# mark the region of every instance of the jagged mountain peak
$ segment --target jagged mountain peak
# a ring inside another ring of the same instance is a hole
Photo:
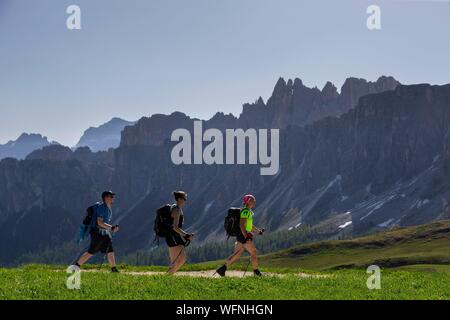
[[[208,121],[219,121],[225,119],[232,120],[236,120],[236,117],[231,113],[226,114],[223,112],[218,112],[214,114],[214,116]]]
[[[232,126],[236,125],[245,128],[285,128],[291,125],[303,126],[328,116],[338,116],[355,107],[360,97],[364,95],[393,89],[397,82],[391,77],[383,77],[378,78],[377,83],[368,82],[364,79],[348,78],[344,84],[343,94],[339,94],[335,85],[329,81],[325,85],[322,90],[315,87],[311,88],[306,86],[300,78],[289,79],[286,81],[282,76],[278,79],[274,87],[272,96],[265,103],[261,95],[254,103],[243,103],[242,111],[238,118],[219,112],[214,115],[211,119],[204,121],[205,127],[215,126],[221,128],[226,125]],[[170,115],[162,114],[155,114],[149,117],[143,117],[136,124],[125,129],[122,135],[121,146],[136,145],[159,145],[169,137],[178,122],[178,127],[192,127],[192,122],[197,119],[191,118],[181,112],[174,112]]]
[[[311,123],[327,116],[338,116],[355,107],[360,97],[369,94],[392,90],[400,83],[392,77],[382,76],[375,82],[370,82],[362,78],[350,77],[346,79],[339,93],[333,83],[328,81],[321,91],[316,87],[311,88],[304,85],[302,81],[298,77],[293,81],[289,79],[287,82],[281,76],[277,81],[272,95],[268,100],[267,104],[271,113],[264,118],[268,121],[266,125],[274,127],[284,128],[290,125],[298,125],[302,126]],[[251,109],[246,105],[246,110]]]
[[[255,104],[260,105],[265,105],[264,99],[260,96],[256,101]]]
[[[85,147],[89,147],[93,151],[102,151],[118,147],[120,143],[121,131],[127,126],[133,125],[136,123],[133,121],[129,121],[116,117],[114,117],[109,121],[97,127],[91,127],[85,131],[83,135],[80,139],[75,148]]]
[[[49,141],[47,137],[37,133],[23,133],[15,140],[10,140],[5,144],[0,146],[0,159],[10,157],[18,159],[23,159],[29,154],[34,151],[53,144],[59,144],[54,141]]]
[[[48,140],[46,139],[48,138],[38,133],[23,133],[17,138],[16,142],[17,141],[29,138],[36,138]]]
[[[328,81],[327,81],[322,90],[322,92],[334,92],[334,90],[337,94],[337,89],[335,85],[332,82]]]

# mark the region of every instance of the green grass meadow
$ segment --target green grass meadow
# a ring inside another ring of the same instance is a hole
[[[129,274],[129,272],[157,271],[162,272],[167,271],[167,267],[142,267],[123,265],[119,266],[122,273],[116,275],[106,271],[108,269],[105,265],[102,272],[81,272],[81,289],[70,290],[66,286],[68,275],[63,266],[41,265],[27,265],[17,268],[0,268],[0,299],[68,299],[101,300],[114,299],[125,300],[132,299],[169,300],[202,299],[248,300],[278,299],[282,300],[325,299],[403,299],[407,300],[418,299],[450,300],[450,220],[421,226],[397,229],[351,240],[325,241],[302,245],[260,257],[261,270],[274,276],[267,275],[261,278],[249,277],[204,278],[193,276],[179,276],[139,274]],[[381,269],[381,288],[369,290],[366,282],[370,276],[366,271],[369,265],[378,265]],[[181,271],[191,271],[212,270],[218,267],[223,261],[184,265]],[[243,257],[239,263],[233,266],[233,270],[245,270],[249,257]],[[96,265],[83,266],[83,269],[95,269]],[[300,277],[299,273],[314,275],[311,277]]]
[[[250,277],[242,278],[204,278],[184,276],[114,274],[107,272],[82,272],[80,289],[69,290],[66,286],[67,275],[62,268],[57,271],[54,267],[36,265],[13,269],[0,269],[0,299],[52,299],[112,300],[147,299],[153,300],[216,299],[234,300],[261,299],[281,299],[285,300],[324,299],[450,299],[450,266],[429,265],[425,266],[410,266],[404,268],[381,270],[381,289],[368,290],[366,283],[369,276],[364,269],[339,270],[327,272],[328,277],[314,278],[305,278],[294,275],[301,270],[284,269],[282,276],[268,276],[261,278]],[[133,271],[142,271],[149,270],[160,271],[160,268],[135,268],[122,266],[122,270]],[[264,271],[281,271],[264,269]]]

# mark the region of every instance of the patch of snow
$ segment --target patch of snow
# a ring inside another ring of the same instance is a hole
[[[326,188],[326,190],[333,186],[335,183],[341,180],[341,175],[338,174],[332,181],[330,181]]]
[[[417,182],[418,180],[418,178],[416,177],[413,178],[403,187],[407,188],[411,186]]]
[[[392,219],[389,219],[386,221],[380,224],[378,224],[379,227],[383,227],[384,228],[389,226],[394,220],[395,219],[390,218]]]
[[[416,205],[417,208],[419,208],[425,205],[431,201],[429,199],[425,199],[423,200],[419,200]]]
[[[366,218],[370,215],[375,211],[383,207],[384,205],[387,201],[379,201],[372,210],[371,210],[364,216],[360,218],[360,221],[364,220]]]
[[[348,199],[348,196],[342,196],[341,198],[341,202],[342,202]]]
[[[295,225],[295,228],[301,227],[299,226],[303,223],[297,223],[299,224]]]
[[[352,224],[352,221],[349,221],[343,224],[338,226],[338,228],[343,229]]]
[[[410,209],[416,208],[419,201],[417,200],[415,200],[409,208]]]
[[[289,231],[293,230],[293,227],[289,227],[288,230]]]
[[[205,208],[204,209],[205,214],[211,207],[215,200],[211,201],[210,203],[206,204]]]

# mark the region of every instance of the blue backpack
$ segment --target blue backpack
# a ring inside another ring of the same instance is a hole
[[[101,204],[97,202],[97,203],[87,208],[85,218],[84,218],[82,223],[79,228],[79,234],[77,242],[80,243],[84,241],[86,235],[89,234],[92,229],[96,223],[96,219],[95,219],[97,211],[97,207]]]

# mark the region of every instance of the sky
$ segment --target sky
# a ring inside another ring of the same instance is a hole
[[[354,76],[374,81],[381,75],[392,75],[404,84],[422,83],[445,84],[450,82],[450,1],[362,0],[85,0],[0,0],[0,144],[16,138],[23,132],[40,133],[67,146],[73,146],[88,127],[97,126],[115,117],[134,120],[157,113],[170,113],[176,110],[197,118],[208,119],[218,111],[239,115],[243,103],[255,101],[260,95],[267,101],[278,78],[301,78],[306,85],[322,88],[327,81],[332,81],[339,89],[346,77]],[[81,30],[70,30],[66,27],[67,7],[73,3],[81,7]],[[381,30],[368,30],[366,7],[375,3],[381,8]]]

